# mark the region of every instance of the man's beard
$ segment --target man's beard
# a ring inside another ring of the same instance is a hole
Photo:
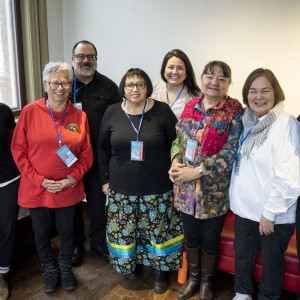
[[[84,63],[86,64],[74,65],[73,66],[75,74],[84,77],[88,77],[93,76],[97,68],[97,65],[94,65],[94,66],[88,63]],[[89,67],[88,69],[84,68],[86,69],[81,68],[84,66],[88,66]]]

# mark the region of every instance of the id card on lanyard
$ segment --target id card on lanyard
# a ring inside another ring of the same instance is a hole
[[[69,167],[75,163],[78,159],[76,157],[72,152],[66,145],[62,145],[62,127],[66,113],[66,107],[63,112],[59,130],[57,128],[53,112],[48,102],[48,109],[49,107],[51,117],[57,134],[59,149],[56,153],[65,164]]]
[[[195,155],[197,146],[197,142],[195,138],[197,133],[199,129],[203,124],[203,120],[206,116],[205,112],[204,114],[204,110],[203,101],[202,103],[202,113],[203,115],[202,120],[200,120],[198,125],[195,130],[195,132],[192,138],[189,138],[187,141],[185,153],[185,160],[187,160],[191,162],[194,162],[195,158]]]
[[[144,116],[145,110],[148,104],[148,97],[144,105],[138,129],[136,128],[131,119],[126,109],[126,103],[125,101],[124,108],[125,113],[129,120],[133,129],[134,129],[137,135],[137,140],[135,141],[131,141],[131,145],[130,158],[132,161],[144,161],[144,143],[143,141],[139,141],[139,135],[141,128]]]
[[[73,102],[74,107],[80,110],[82,110],[82,103],[80,102],[76,102],[76,96],[77,92],[84,86],[81,86],[81,87],[77,89],[76,86],[77,88],[77,83],[76,76],[74,76],[73,83],[73,98],[74,104]]]
[[[243,144],[250,134],[254,128],[259,122],[259,120],[257,120],[251,127],[248,131],[244,137],[242,132],[242,134],[239,141],[239,146],[237,154],[237,157],[235,161],[234,170],[234,175],[239,175],[239,171],[241,162],[241,160],[243,157],[242,148]]]

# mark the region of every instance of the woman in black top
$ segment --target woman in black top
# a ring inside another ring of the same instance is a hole
[[[152,92],[152,83],[147,74],[141,69],[129,69],[120,83],[119,91],[124,99],[123,103],[109,106],[101,122],[98,149],[98,157],[104,193],[108,196],[108,204],[107,239],[110,252],[111,262],[117,271],[127,275],[131,278],[135,277],[134,272],[137,264],[149,266],[154,269],[154,293],[162,293],[166,290],[167,284],[166,271],[179,269],[181,262],[181,253],[183,238],[181,219],[173,206],[173,200],[172,183],[168,176],[168,170],[170,166],[170,150],[172,142],[175,138],[175,125],[177,120],[174,114],[167,104],[149,98]]]
[[[12,135],[15,127],[15,122],[13,114],[11,110],[7,105],[0,103],[0,299],[8,299],[8,288],[5,277],[9,270],[12,256],[15,236],[16,222],[17,224],[18,209],[17,198],[18,194],[19,180],[20,175],[12,157],[10,149]]]

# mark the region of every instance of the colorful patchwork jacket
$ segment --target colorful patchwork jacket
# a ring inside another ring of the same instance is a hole
[[[176,126],[177,137],[173,143],[171,151],[171,158],[179,154],[183,163],[188,166],[200,168],[202,176],[199,179],[174,185],[174,205],[177,210],[193,216],[199,219],[206,219],[223,215],[228,211],[229,205],[228,192],[230,181],[232,166],[235,159],[238,146],[239,138],[243,128],[241,118],[243,113],[243,109],[239,101],[226,96],[214,106],[203,112],[202,105],[204,94],[192,99],[187,103],[179,121]],[[188,139],[195,140],[194,161],[189,161],[185,159],[185,152]]]

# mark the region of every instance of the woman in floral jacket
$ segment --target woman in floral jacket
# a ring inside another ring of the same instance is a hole
[[[227,64],[221,61],[212,61],[206,65],[201,76],[203,94],[188,102],[176,127],[177,137],[172,146],[172,164],[169,174],[171,179],[174,183],[175,195],[175,206],[182,216],[184,229],[189,270],[189,281],[179,290],[179,300],[191,298],[198,290],[200,285],[200,299],[213,299],[212,282],[220,249],[220,236],[229,206],[228,192],[232,165],[235,160],[239,137],[242,130],[241,118],[243,110],[241,105],[238,101],[226,95],[231,81],[231,69]]]

